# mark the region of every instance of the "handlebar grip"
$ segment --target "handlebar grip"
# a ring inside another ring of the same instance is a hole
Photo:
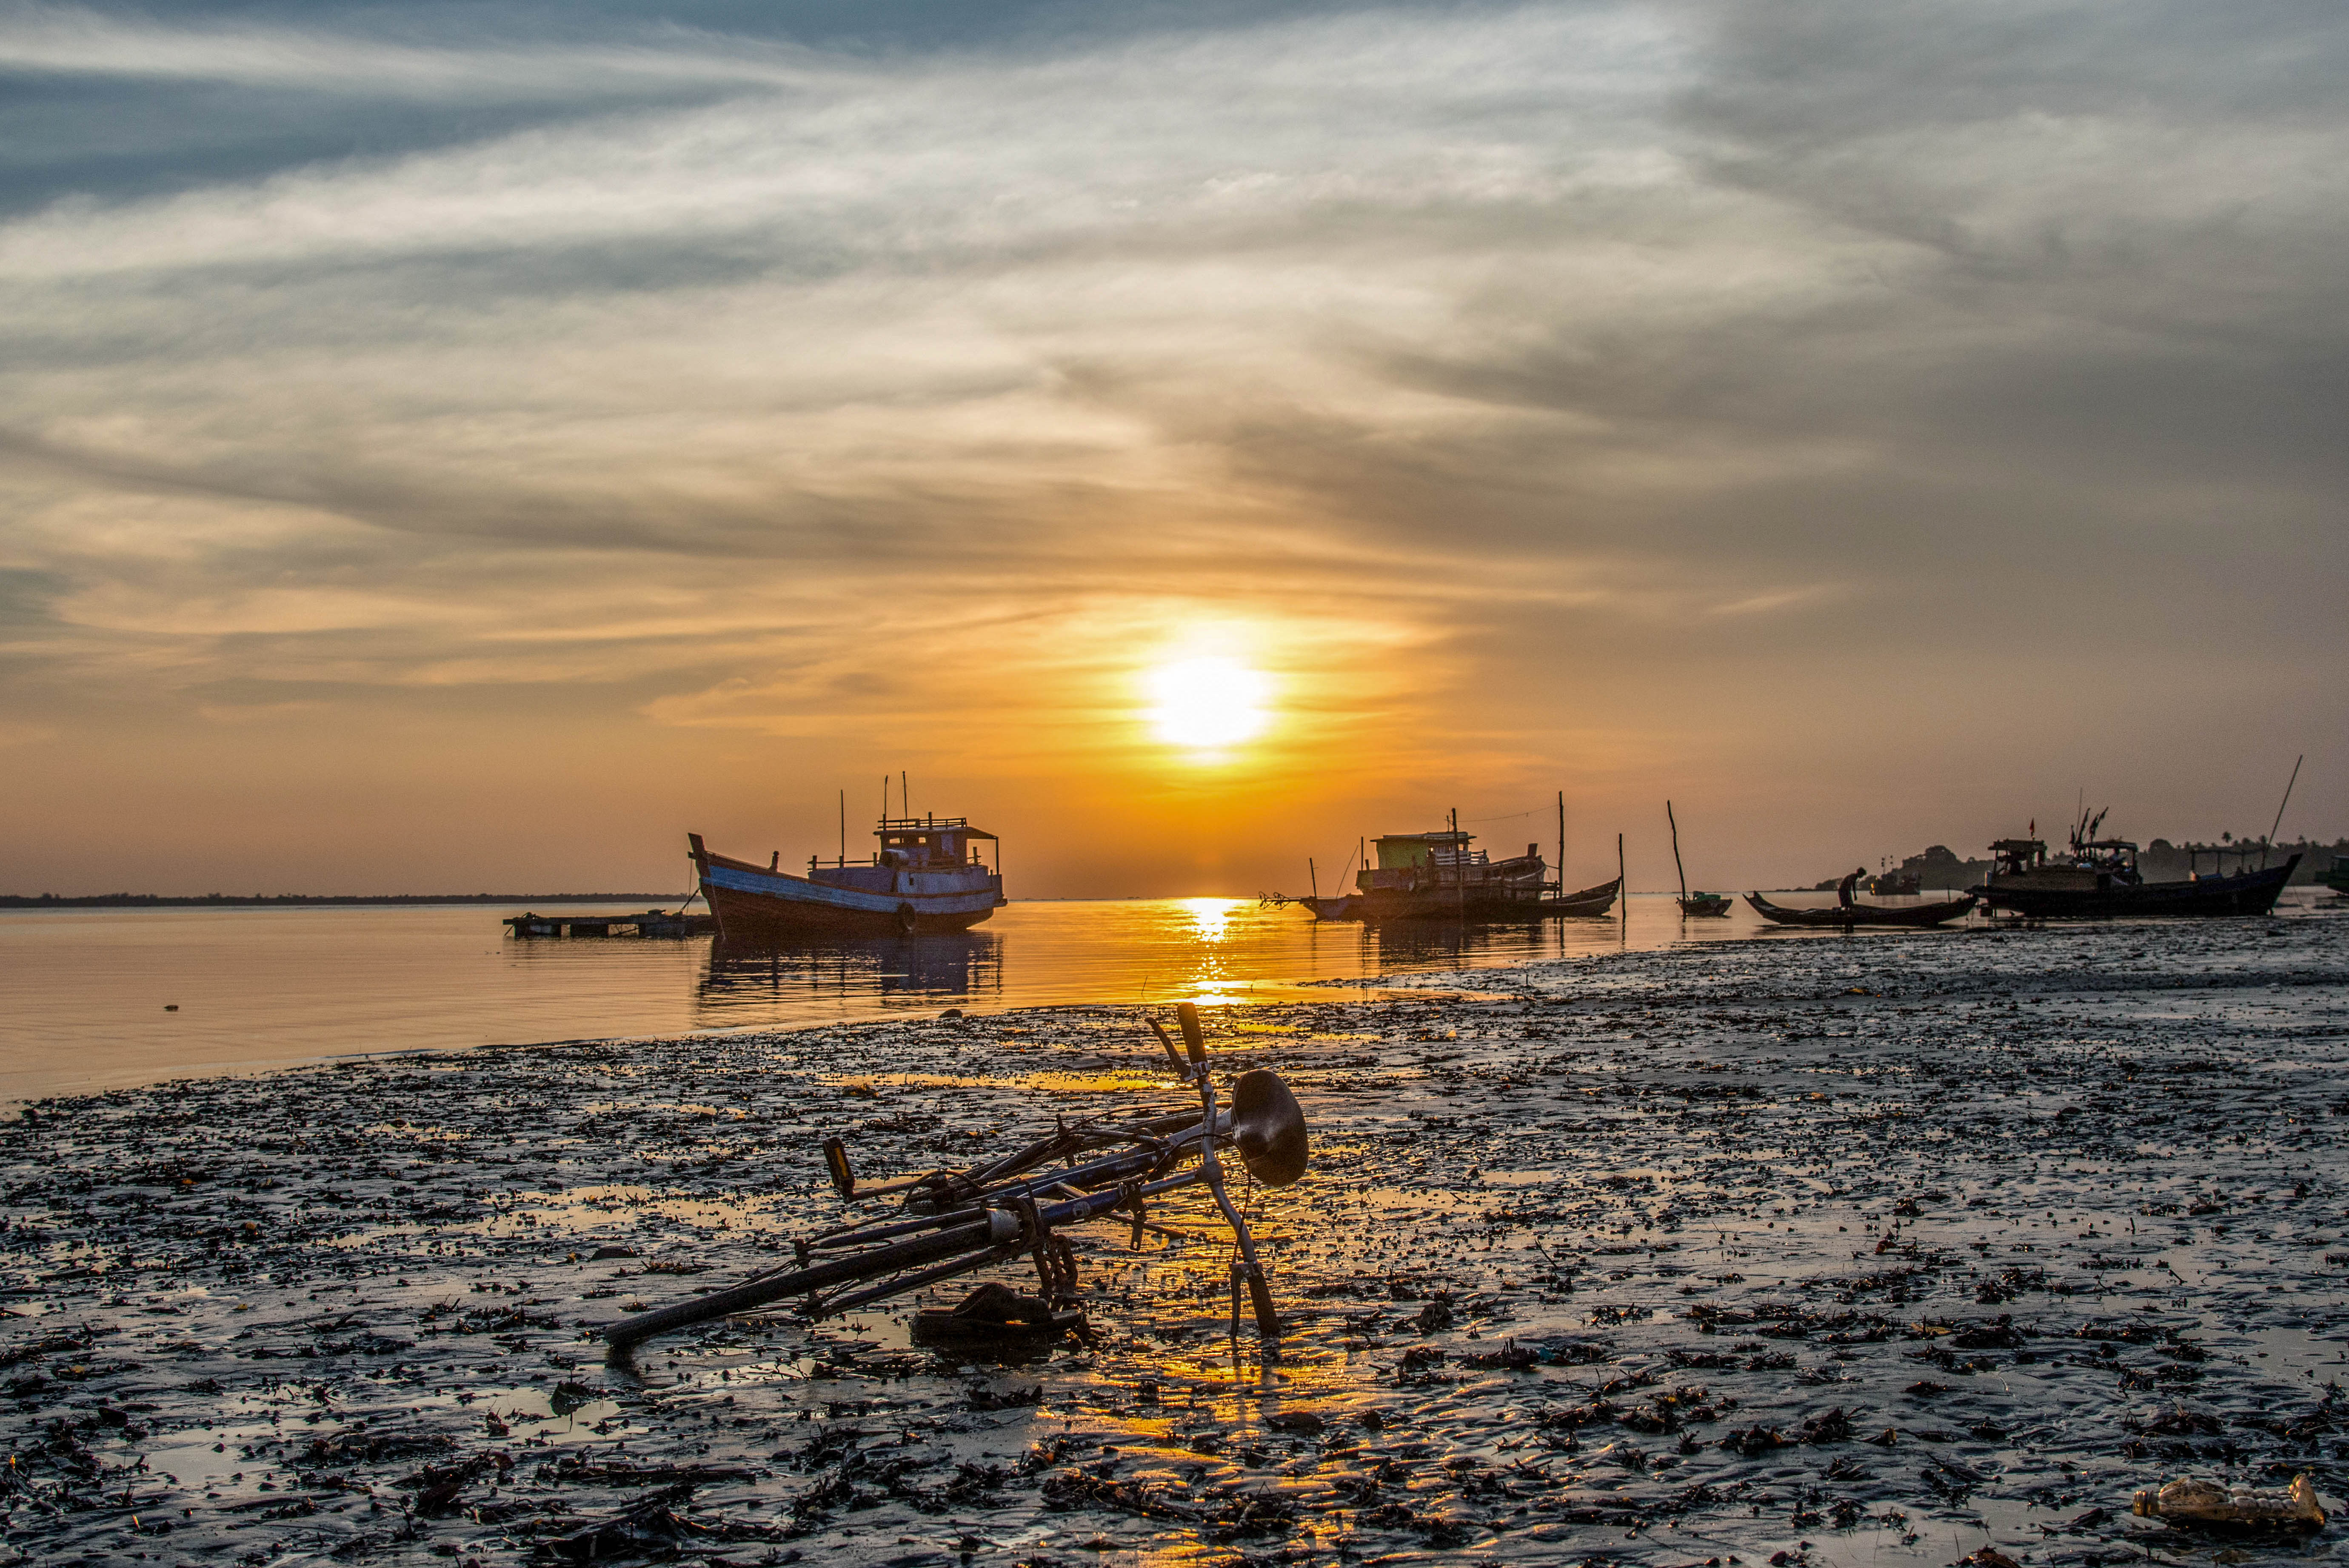
[[[1203,1032],[1195,1005],[1188,1002],[1178,1004],[1176,1009],[1178,1024],[1182,1032],[1190,1063],[1195,1066],[1205,1064],[1206,1054]]]
[[[856,1196],[856,1182],[842,1139],[833,1137],[824,1139],[822,1147],[826,1168],[833,1184],[842,1199],[853,1201]]]

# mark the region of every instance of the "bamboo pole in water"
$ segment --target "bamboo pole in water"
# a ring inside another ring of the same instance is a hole
[[[1671,831],[1671,839],[1676,868],[1681,887],[1681,898],[1684,908],[1688,896],[1685,874],[1677,840],[1676,821],[1673,816],[1671,803],[1667,800],[1668,822]]]

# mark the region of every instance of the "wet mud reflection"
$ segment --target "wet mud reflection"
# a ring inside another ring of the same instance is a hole
[[[1227,1241],[1199,1202],[1168,1201],[1138,1252],[1117,1224],[1079,1231],[1094,1337],[1022,1362],[950,1359],[906,1342],[916,1298],[810,1329],[782,1312],[708,1326],[606,1361],[595,1326],[789,1258],[789,1236],[837,1215],[817,1146],[837,1133],[874,1177],[951,1161],[1063,1111],[1175,1095],[1129,1010],[1098,1007],[357,1063],[49,1103],[0,1130],[12,1549],[38,1562],[383,1560],[939,1563],[1485,1561],[1939,1568],[1987,1545],[2028,1566],[2329,1555],[2332,1538],[2209,1540],[2127,1514],[2130,1491],[2189,1472],[2275,1483],[2306,1469],[2331,1504],[2347,1501],[2349,1200],[2339,1132],[2349,1114],[2349,921],[2320,906],[2267,922],[1732,943],[1424,977],[1218,1013],[1217,1048],[1280,1070],[1312,1119],[1316,1167],[1302,1185],[1245,1197],[1289,1326],[1277,1362],[1231,1334]]]

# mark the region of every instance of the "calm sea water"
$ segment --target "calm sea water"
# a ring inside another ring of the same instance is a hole
[[[953,1005],[977,1011],[1052,1003],[1249,1000],[1308,981],[1471,967],[1753,935],[1762,923],[1742,904],[1730,918],[1684,921],[1669,897],[1638,896],[1623,918],[1549,921],[1527,927],[1388,930],[1313,921],[1301,910],[1227,898],[1014,903],[974,932],[747,954],[730,953],[709,940],[511,939],[495,907],[165,910],[0,911],[0,1102],[347,1054],[798,1024]]]

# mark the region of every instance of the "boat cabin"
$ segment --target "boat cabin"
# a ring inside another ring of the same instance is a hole
[[[1356,887],[1362,892],[1463,884],[1474,886],[1495,880],[1520,880],[1525,873],[1524,863],[1516,861],[1493,862],[1485,850],[1469,848],[1475,836],[1456,830],[1381,836],[1374,840],[1378,863],[1357,873]],[[1528,845],[1526,858],[1539,874],[1538,846]]]
[[[946,872],[988,869],[977,849],[978,841],[995,842],[997,836],[969,826],[967,818],[926,816],[921,818],[882,819],[874,831],[880,845],[868,861],[851,861],[843,857],[828,863],[811,856],[809,875],[831,885],[863,887],[872,878],[859,872]],[[874,886],[888,884],[887,875]]]
[[[1482,852],[1468,849],[1474,836],[1454,830],[1420,834],[1382,836],[1374,841],[1377,867],[1365,868],[1357,875],[1357,888],[1364,891],[1379,888],[1406,889],[1439,880],[1445,870],[1485,864],[1488,857]]]
[[[974,840],[994,840],[996,836],[969,826],[966,818],[884,819],[875,831],[880,843],[874,863],[906,869],[937,869],[961,867],[974,863]]]
[[[1989,846],[2002,873],[2020,872],[2044,859],[2045,842],[2035,838],[2023,839],[2003,839],[1994,842]]]
[[[2074,838],[2069,853],[2049,858],[2044,841],[2034,839],[2002,839],[1989,846],[1996,860],[1988,884],[1992,888],[2064,892],[2106,892],[2115,885],[2135,885],[2139,879],[2136,863],[2139,846],[2131,841]]]

